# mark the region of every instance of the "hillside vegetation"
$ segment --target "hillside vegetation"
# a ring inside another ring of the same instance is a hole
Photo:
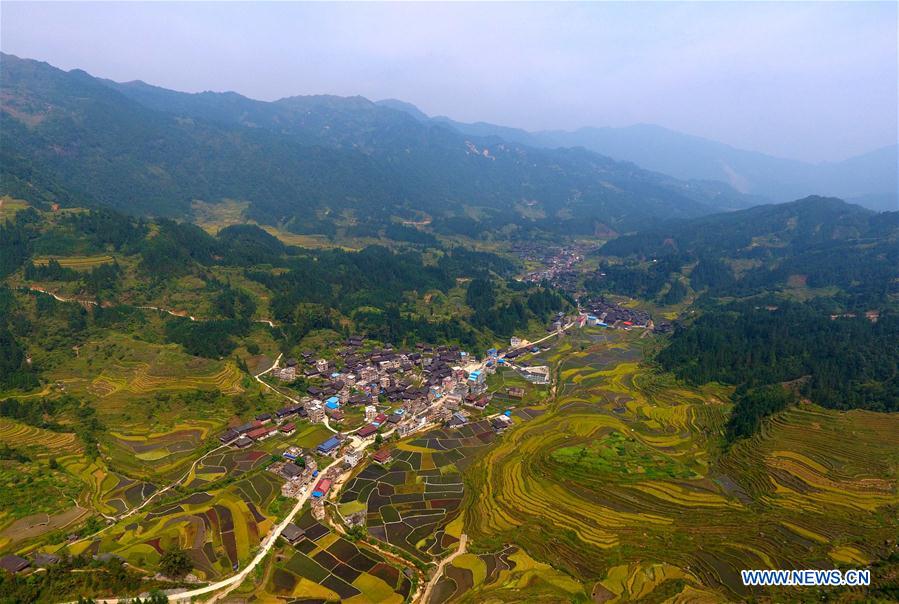
[[[757,431],[761,419],[794,404],[797,398],[770,386],[783,384],[796,394],[829,408],[895,411],[899,408],[899,315],[899,213],[875,213],[836,199],[813,197],[787,204],[764,206],[672,224],[610,241],[599,252],[609,259],[586,283],[587,287],[641,297],[659,297],[670,303],[692,296],[697,314],[679,325],[667,346],[655,357],[661,366],[692,384],[719,382],[740,386],[735,395],[737,404],[726,433],[733,439]]]
[[[195,199],[215,203],[233,199],[249,202],[249,216],[267,224],[282,224],[295,233],[333,233],[338,227],[369,230],[390,225],[391,217],[407,220],[430,219],[435,232],[466,235],[553,232],[591,234],[598,229],[623,231],[664,218],[697,216],[712,211],[728,198],[740,196],[724,185],[713,191],[579,149],[536,149],[495,139],[478,140],[438,124],[423,124],[403,112],[375,104],[363,98],[294,97],[267,104],[230,93],[183,94],[138,83],[120,84],[97,79],[82,71],[63,72],[46,64],[3,54],[2,85],[6,97],[2,106],[2,193],[33,202],[57,202],[67,205],[102,204],[136,213],[182,216]]]

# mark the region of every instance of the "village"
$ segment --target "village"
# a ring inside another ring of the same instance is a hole
[[[513,407],[526,396],[526,389],[516,385],[492,390],[487,379],[499,370],[513,370],[530,385],[545,386],[553,382],[549,366],[530,364],[550,348],[549,340],[564,337],[567,330],[587,328],[659,330],[647,312],[625,307],[601,297],[584,297],[576,314],[557,313],[546,327],[547,334],[533,341],[517,336],[511,337],[507,349],[490,348],[479,358],[457,346],[417,344],[412,350],[398,350],[389,345],[383,346],[357,335],[327,348],[328,360],[305,350],[296,358],[279,356],[271,366],[254,377],[264,385],[282,396],[289,404],[230,427],[218,436],[222,448],[249,449],[272,437],[281,437],[265,450],[274,451],[278,460],[268,464],[265,470],[282,478],[281,495],[296,502],[292,511],[266,539],[258,558],[271,548],[280,536],[292,544],[304,538],[303,530],[292,519],[308,502],[313,519],[326,520],[326,504],[364,461],[388,467],[395,454],[393,443],[412,434],[442,426],[455,429],[476,421],[499,434],[513,425]],[[322,425],[333,434],[315,446],[304,449],[290,442],[300,422]],[[5,556],[1,563],[15,573],[29,569],[32,562],[17,556]],[[178,593],[177,597],[205,593],[236,582],[240,575],[190,592]],[[366,525],[364,511],[341,518],[349,528]],[[297,398],[290,397],[299,383],[306,392]]]
[[[281,460],[267,468],[283,478],[282,495],[292,498],[303,498],[311,487],[315,514],[324,514],[314,502],[324,500],[338,475],[363,462],[367,446],[378,445],[370,460],[386,465],[392,457],[388,439],[404,438],[424,428],[438,426],[459,427],[475,419],[487,418],[498,433],[512,425],[510,409],[488,408],[494,396],[488,389],[488,377],[504,366],[514,370],[529,383],[542,386],[551,383],[549,367],[523,363],[521,359],[548,349],[546,341],[572,327],[637,328],[652,330],[654,325],[647,312],[625,308],[601,298],[587,300],[586,308],[574,315],[557,314],[547,327],[547,335],[534,342],[513,335],[506,349],[489,348],[480,358],[455,346],[433,346],[418,343],[412,350],[399,350],[389,345],[383,347],[354,334],[330,349],[331,359],[317,357],[311,350],[280,361],[268,370],[266,383],[294,403],[225,430],[219,437],[221,444],[244,449],[277,434],[288,436],[295,431],[298,419],[323,425],[334,434],[309,451],[291,445],[280,453]],[[524,390],[513,386],[502,393],[505,403],[523,398]],[[285,386],[301,383],[306,391],[296,400],[284,394]],[[319,472],[319,460],[324,457],[340,459],[342,464],[331,464],[325,472]]]
[[[402,438],[424,428],[442,424],[453,426],[464,425],[476,414],[480,417],[491,400],[486,380],[506,358],[529,350],[520,338],[513,338],[509,351],[488,350],[482,361],[454,346],[433,347],[421,344],[412,351],[367,346],[361,336],[351,336],[337,349],[335,359],[314,358],[311,352],[305,352],[270,369],[269,374],[277,387],[293,383],[301,375],[307,391],[297,402],[272,412],[259,414],[252,420],[228,429],[219,436],[220,443],[236,448],[246,448],[275,435],[289,436],[295,432],[297,419],[322,424],[335,433],[310,451],[289,445],[280,455],[282,459],[267,468],[285,479],[282,495],[300,499],[312,488],[313,513],[324,515],[321,504],[339,474],[356,466],[363,460],[366,445],[385,442],[391,437]],[[341,432],[333,430],[332,425],[346,422],[348,414],[361,417],[362,425]],[[490,419],[495,430],[500,431],[511,425],[510,413],[501,413]],[[373,462],[385,464],[391,460],[390,446],[381,446],[371,457]],[[319,473],[318,457],[340,458],[342,464],[331,464],[326,471]],[[512,399],[521,393],[511,392]]]
[[[539,267],[528,272],[523,276],[523,280],[532,283],[548,283],[554,287],[563,291],[574,292],[577,288],[582,272],[576,268],[590,251],[595,250],[595,246],[590,246],[574,244],[560,247],[539,245],[531,242],[523,242],[516,245],[512,250],[522,261],[539,265]]]

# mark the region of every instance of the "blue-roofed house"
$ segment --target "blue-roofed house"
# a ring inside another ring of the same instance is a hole
[[[339,408],[340,404],[340,400],[338,396],[332,396],[325,401],[325,406],[330,409],[335,409]]]
[[[320,454],[325,455],[333,454],[340,447],[340,442],[335,435],[322,443],[318,445],[317,450]]]

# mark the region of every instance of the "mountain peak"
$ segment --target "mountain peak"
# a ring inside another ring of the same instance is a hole
[[[414,105],[410,103],[392,98],[376,101],[375,104],[407,113],[420,121],[427,121],[430,119],[428,115],[423,112]]]

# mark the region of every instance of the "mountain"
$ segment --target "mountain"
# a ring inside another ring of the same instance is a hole
[[[726,182],[741,192],[763,196],[778,201],[785,201],[812,194],[832,195],[852,200],[857,198],[875,203],[874,209],[897,209],[897,164],[897,144],[839,162],[812,164],[739,149],[714,141],[677,132],[653,125],[640,124],[622,128],[584,128],[573,132],[551,131],[537,133],[536,139],[549,146],[579,146],[620,159],[634,162],[649,169],[671,174],[679,178],[716,180]]]
[[[899,208],[899,170],[899,146],[891,145],[840,162],[808,163],[740,149],[715,141],[670,130],[656,125],[640,124],[624,127],[583,128],[573,131],[554,130],[533,132],[485,123],[463,123],[440,116],[431,118],[433,122],[444,124],[470,136],[498,136],[506,140],[536,147],[580,147],[682,179],[725,182],[740,192],[781,202],[813,194],[838,196],[877,210],[894,210]],[[423,115],[416,107],[393,104],[396,108],[405,110],[421,120]]]
[[[763,250],[781,257],[815,244],[863,238],[882,233],[877,230],[878,225],[895,223],[899,212],[878,213],[840,199],[811,196],[797,201],[782,204],[764,205],[734,212],[675,222],[610,241],[602,249],[606,254],[648,256],[673,252],[697,254],[717,254],[759,256]]]
[[[632,268],[610,267],[604,278],[611,287],[616,279],[624,286],[650,284],[656,295],[671,278],[672,273],[681,273],[696,291],[706,290],[716,297],[740,297],[808,287],[822,295],[838,294],[846,306],[882,305],[899,294],[899,211],[878,213],[834,198],[809,197],[790,203],[761,206],[734,212],[678,221],[610,241],[599,250],[600,255],[619,257]],[[598,279],[593,285],[603,288],[603,279]]]
[[[309,96],[285,98],[271,103],[253,100],[232,92],[187,94],[136,82],[118,83],[95,78],[80,70],[65,72],[44,63],[2,55],[2,192],[35,200],[107,205],[134,213],[185,216],[194,200],[213,202],[228,199],[250,201],[249,216],[263,223],[279,223],[296,232],[332,232],[337,226],[364,228],[400,219],[431,219],[430,228],[438,232],[477,235],[503,230],[507,235],[542,231],[576,233],[628,231],[669,218],[697,216],[745,204],[745,197],[726,185],[680,180],[582,149],[536,148],[500,139],[468,136],[440,123],[423,122],[400,110],[359,97]]]

